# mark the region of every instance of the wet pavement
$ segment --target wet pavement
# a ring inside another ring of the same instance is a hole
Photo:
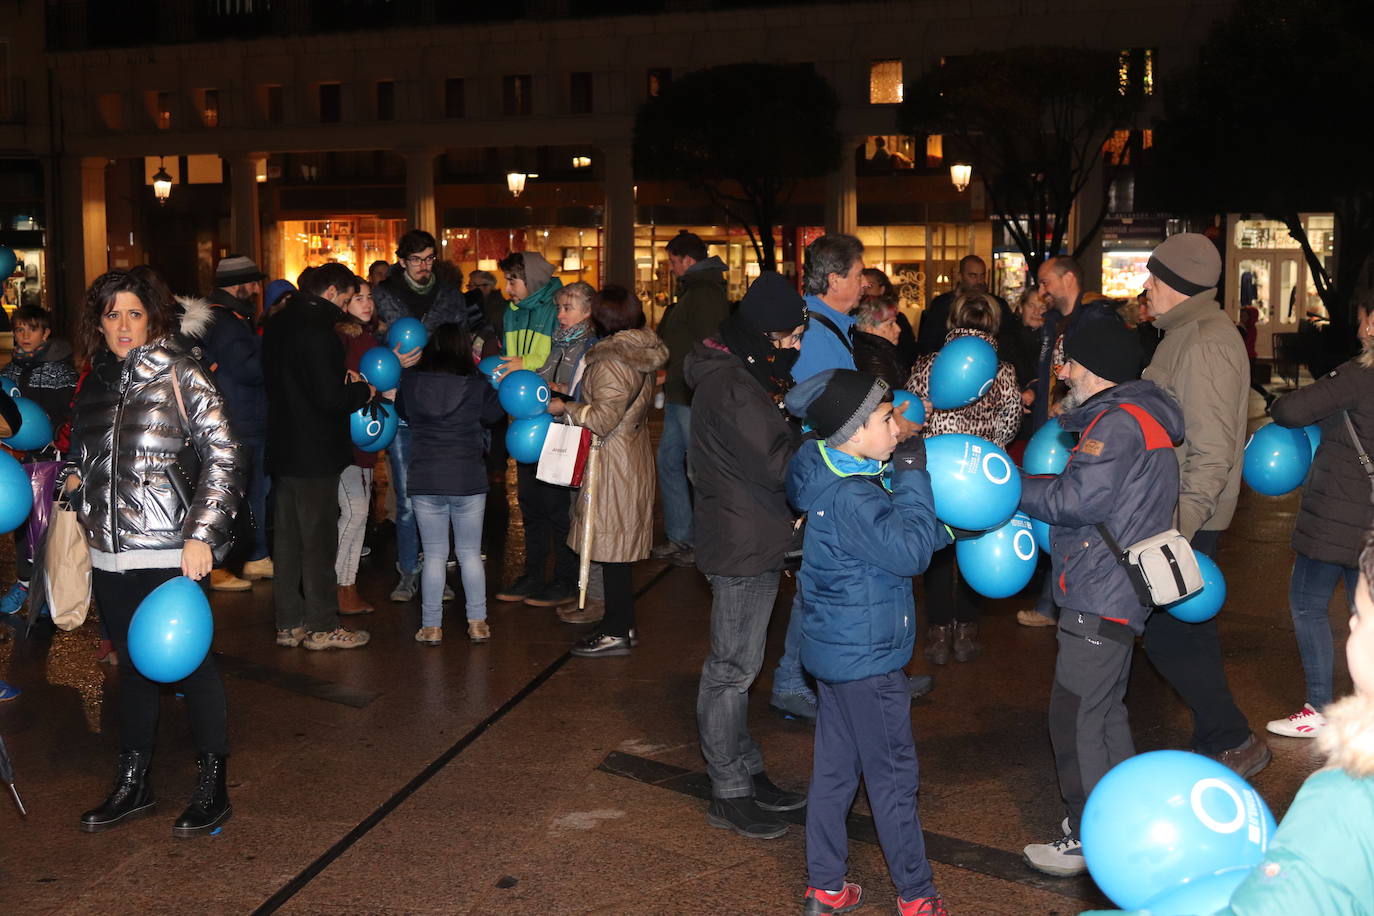
[[[216,645],[230,700],[232,819],[216,837],[173,840],[169,827],[189,797],[195,771],[188,722],[172,690],[166,690],[153,778],[160,802],[155,815],[102,834],[81,834],[77,817],[106,794],[119,739],[112,701],[119,675],[93,659],[98,637],[93,620],[73,633],[0,634],[0,678],[24,688],[23,697],[0,705],[0,730],[14,759],[29,818],[0,795],[0,908],[7,913],[592,913],[795,913],[806,883],[801,827],[774,841],[750,841],[707,825],[694,713],[697,678],[708,645],[709,589],[699,572],[649,560],[635,567],[641,646],[628,658],[576,659],[566,652],[582,628],[560,624],[551,609],[490,603],[491,642],[475,646],[463,638],[462,603],[447,605],[446,641],[437,649],[416,644],[419,604],[387,601],[395,577],[384,535],[363,563],[358,588],[378,612],[352,621],[373,633],[372,645],[357,651],[311,652],[274,646],[270,582],[243,593],[215,593]],[[1021,863],[1020,848],[1056,836],[1062,815],[1045,724],[1054,652],[1053,630],[1020,628],[1014,613],[1032,603],[1025,597],[985,603],[982,656],[935,670],[936,690],[912,709],[922,776],[921,811],[937,882],[953,914],[1071,914],[1106,903],[1088,880],[1047,879]],[[1232,689],[1254,727],[1299,708],[1304,694],[1286,596],[1296,495],[1267,499],[1248,490],[1218,556],[1229,586],[1220,626]],[[751,724],[775,782],[803,789],[809,776],[810,728],[769,712],[766,691],[782,644],[792,584],[786,579],[771,626],[768,659],[751,703]],[[1182,747],[1192,728],[1187,712],[1138,651],[1128,699],[1138,750]],[[1253,781],[1279,817],[1317,762],[1307,741],[1270,737],[1275,761]],[[863,884],[874,913],[890,907],[894,895],[861,793],[851,824],[851,879]],[[489,591],[508,581],[524,547],[492,496]],[[1347,627],[1340,592],[1331,606],[1339,646]],[[1337,653],[1337,695],[1349,691],[1343,653]]]

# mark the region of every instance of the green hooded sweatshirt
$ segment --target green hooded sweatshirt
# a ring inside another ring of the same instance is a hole
[[[561,280],[553,277],[554,267],[537,252],[522,252],[525,269],[525,280],[528,296],[519,302],[509,302],[504,314],[503,327],[504,355],[523,357],[526,369],[537,371],[547,359],[552,349],[552,336],[557,324],[557,307],[553,297],[562,286]]]

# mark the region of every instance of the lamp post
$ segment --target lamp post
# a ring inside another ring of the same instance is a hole
[[[950,174],[951,180],[957,191],[961,193],[966,190],[969,185],[971,180],[972,166],[967,164],[952,164],[950,167]]]
[[[517,197],[525,190],[526,181],[529,176],[522,172],[512,171],[507,173],[507,186],[513,197]]]
[[[159,157],[159,168],[152,177],[152,183],[155,196],[160,206],[165,205],[170,195],[173,181],[172,177],[165,169],[164,157]]]

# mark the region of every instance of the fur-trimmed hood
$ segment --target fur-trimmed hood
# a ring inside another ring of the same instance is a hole
[[[1327,757],[1327,767],[1345,770],[1353,777],[1362,778],[1374,776],[1374,697],[1356,694],[1342,699],[1322,710],[1328,724],[1317,737],[1317,747]]]
[[[176,301],[180,309],[178,333],[191,340],[202,341],[214,321],[211,304],[203,298],[186,296],[177,296]]]
[[[584,359],[589,367],[600,362],[614,360],[624,362],[637,372],[649,372],[662,368],[668,360],[668,349],[653,330],[641,328],[620,331],[600,341],[590,349]]]

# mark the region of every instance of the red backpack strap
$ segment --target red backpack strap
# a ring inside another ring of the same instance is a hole
[[[1146,450],[1152,450],[1162,448],[1173,448],[1174,444],[1172,438],[1158,420],[1138,405],[1128,403],[1124,403],[1118,406],[1134,417],[1139,424],[1144,437]]]

